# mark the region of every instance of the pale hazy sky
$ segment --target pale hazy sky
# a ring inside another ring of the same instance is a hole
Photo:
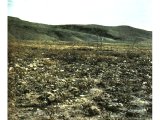
[[[60,24],[96,24],[110,26],[125,25],[129,25],[135,27],[144,29],[148,30],[152,30],[151,19],[151,1],[153,0],[8,0],[8,15],[18,17],[24,20],[28,20],[29,21],[55,25]]]

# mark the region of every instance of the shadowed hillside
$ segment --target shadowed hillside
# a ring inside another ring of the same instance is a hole
[[[103,38],[103,42],[129,42],[150,41],[151,43],[152,32],[139,29],[128,26],[121,26],[113,27],[109,26],[91,25],[49,25],[34,23],[26,21],[21,20],[18,18],[12,17],[8,17],[8,35],[9,39],[27,40],[31,40],[60,41],[77,41],[88,42],[92,41],[94,42],[101,41]]]

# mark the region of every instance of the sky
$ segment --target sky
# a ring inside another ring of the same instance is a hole
[[[58,24],[96,24],[108,26],[127,25],[133,26],[134,27],[146,29],[150,30],[152,29],[151,20],[151,0],[8,0],[8,15],[20,18],[24,20],[26,20],[34,22],[57,25]]]

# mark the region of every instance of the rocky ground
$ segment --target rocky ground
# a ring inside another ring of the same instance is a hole
[[[8,87],[9,119],[12,120],[151,120],[152,116],[152,61],[151,50],[149,49],[141,50],[143,49],[133,50],[127,49],[123,50],[111,49],[113,50],[104,49],[100,51],[94,48],[85,47],[60,49],[58,46],[53,48],[46,45],[46,47],[36,47],[31,43],[27,46],[13,43],[9,43],[8,56]]]

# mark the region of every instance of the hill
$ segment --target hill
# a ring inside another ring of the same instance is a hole
[[[8,36],[10,41],[10,39],[23,40],[33,40],[62,41],[75,41],[90,42],[94,42],[103,40],[103,42],[129,42],[140,41],[138,42],[145,41],[151,41],[152,36],[152,32],[127,26],[110,26],[92,25],[94,24],[86,25],[50,25],[35,23],[30,22],[22,20],[18,18],[8,16]]]

